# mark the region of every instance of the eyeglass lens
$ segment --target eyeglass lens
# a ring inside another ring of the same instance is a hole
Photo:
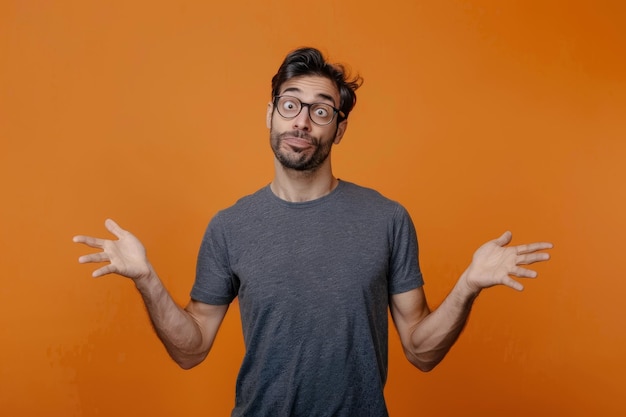
[[[301,111],[303,106],[308,107],[309,116],[313,122],[319,125],[326,125],[332,122],[335,115],[335,111],[333,107],[324,103],[302,103],[298,98],[290,96],[279,96],[277,102],[277,109],[280,115],[286,118],[295,118]]]

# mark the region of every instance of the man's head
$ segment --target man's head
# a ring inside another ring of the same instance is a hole
[[[338,115],[338,122],[346,119],[356,103],[356,90],[362,85],[362,78],[358,76],[350,78],[342,65],[328,63],[320,51],[316,49],[307,47],[295,50],[288,54],[275,75],[272,79],[272,98],[278,96],[282,85],[287,81],[295,77],[306,76],[319,76],[330,79],[335,85],[339,93],[340,101],[338,108],[344,115]]]
[[[327,63],[320,52],[311,48],[301,48],[289,54],[272,80],[272,101],[268,104],[267,125],[270,130],[270,143],[277,159],[284,167],[295,170],[313,172],[326,164],[333,144],[339,144],[347,127],[347,118],[356,101],[355,90],[361,85],[361,77],[347,79],[343,67]]]

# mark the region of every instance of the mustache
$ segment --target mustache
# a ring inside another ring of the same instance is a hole
[[[282,140],[286,137],[294,137],[303,139],[307,140],[311,142],[315,142],[316,138],[312,136],[307,133],[300,130],[296,130],[292,131],[282,132],[279,136]]]

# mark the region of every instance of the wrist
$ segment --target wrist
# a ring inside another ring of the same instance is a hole
[[[470,276],[467,269],[461,276],[457,283],[458,290],[463,298],[468,298],[472,300],[476,298],[481,292],[482,288],[475,285],[472,285],[471,281],[468,276]]]
[[[150,263],[148,263],[145,272],[140,273],[137,277],[133,279],[133,281],[137,289],[141,291],[148,289],[158,280],[156,273]]]

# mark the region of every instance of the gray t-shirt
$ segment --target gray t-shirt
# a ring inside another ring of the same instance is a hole
[[[417,239],[412,221],[404,208],[373,190],[341,180],[333,192],[313,201],[298,203],[287,202],[275,196],[268,186],[240,200],[233,206],[216,214],[208,226],[199,252],[196,281],[191,292],[192,299],[213,305],[227,304],[238,296],[246,351],[237,381],[235,408],[231,416],[381,417],[388,415],[383,394],[387,373],[388,338],[388,301],[390,295],[405,292],[423,285],[418,259]]]

